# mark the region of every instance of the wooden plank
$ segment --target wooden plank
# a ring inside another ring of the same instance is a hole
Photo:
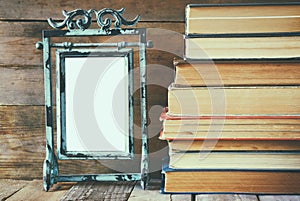
[[[34,38],[16,37],[0,37],[0,42],[1,44],[0,49],[0,53],[1,55],[5,55],[5,57],[1,57],[0,61],[0,65],[41,65],[42,63],[42,52],[38,50],[35,49],[35,43],[40,40],[42,39],[38,38]]]
[[[18,22],[10,21],[0,21],[0,37],[17,37],[36,38],[40,38],[41,41],[42,34],[42,30],[50,30],[52,29],[48,24],[47,22],[34,21],[28,22],[16,21]]]
[[[47,22],[43,21],[17,21],[19,22],[11,21],[1,21],[0,19],[0,37],[22,37],[37,38],[41,38],[42,36],[42,30],[56,30],[50,26]],[[184,22],[140,22],[135,26],[131,28],[134,28],[161,29],[160,35],[161,33],[162,35],[164,30],[168,30],[173,32],[177,32],[183,34],[184,32]],[[93,22],[90,28],[95,29],[99,29],[99,27],[96,22]],[[150,32],[152,32],[151,29]]]
[[[147,190],[143,190],[139,184],[138,182],[136,186],[135,186],[128,200],[129,201],[137,201],[141,200],[150,201],[170,201],[171,199],[171,195],[169,194],[160,194],[159,189],[160,191],[161,181],[162,180],[150,180]]]
[[[136,182],[132,181],[134,182],[81,182],[73,186],[61,199],[62,200],[123,200],[127,200]]]
[[[77,199],[74,197],[77,197],[78,200],[80,196],[82,200],[87,198],[83,196],[88,196],[91,194],[89,193],[93,191],[94,190],[90,188],[94,185],[94,182],[80,182],[82,183],[78,183],[72,187],[69,191],[62,196],[61,200],[72,200]]]
[[[0,83],[0,105],[16,105],[20,104],[31,105],[43,105],[44,101],[43,76],[43,69],[39,67],[40,68],[8,68],[0,67],[0,78],[3,82]]]
[[[192,201],[192,195],[188,194],[171,194],[170,199],[170,201]]]
[[[260,201],[300,201],[300,196],[298,195],[280,195],[276,196],[268,195],[259,195],[258,197]]]
[[[26,19],[43,20],[52,17],[55,19],[63,19],[61,12],[62,9],[69,11],[79,8],[86,9],[97,9],[108,8],[119,9],[125,6],[126,10],[124,15],[125,19],[132,19],[138,14],[142,16],[141,20],[146,21],[184,21],[184,9],[187,4],[192,3],[200,3],[196,0],[188,1],[189,0],[177,1],[170,0],[164,1],[140,1],[130,0],[125,2],[114,0],[116,1],[108,1],[92,0],[85,2],[75,2],[70,0],[64,1],[51,1],[51,2],[39,0],[13,0],[9,1],[5,1],[1,2],[0,13],[0,19]],[[240,3],[242,0],[202,0],[201,4],[210,3]],[[278,0],[259,0],[258,2],[281,2]],[[245,0],[244,3],[252,3],[253,1],[249,0]],[[289,0],[294,1],[296,0]]]
[[[0,200],[5,200],[7,199],[19,191],[25,186],[27,182],[25,181],[14,180],[0,179]]]
[[[35,49],[35,42],[41,41],[42,31],[44,29],[50,29],[46,22],[0,22],[0,54],[3,54],[7,56],[0,58],[0,66],[7,66],[15,67],[22,66],[42,66],[43,60],[42,51]],[[156,64],[157,63],[163,65],[167,63],[171,64],[174,56],[168,59],[161,55],[162,51],[169,53],[175,54],[178,56],[183,56],[183,41],[182,34],[184,31],[184,23],[141,23],[136,27],[141,27],[148,28],[147,33],[147,40],[152,40],[155,48],[149,49],[148,63]],[[93,37],[86,37],[81,41],[92,43],[100,43],[99,38]],[[105,42],[111,42],[122,41],[122,38],[118,37],[113,37],[111,38],[106,38]],[[53,42],[65,42],[66,38],[53,40]],[[78,42],[78,37],[77,39],[72,42]],[[72,41],[72,39],[67,39],[68,41]]]
[[[196,198],[197,201],[259,201],[256,195],[252,195],[238,194],[199,194],[201,195],[197,195]]]
[[[42,172],[42,162],[45,154],[44,141],[44,107],[39,106],[21,107],[14,107],[2,106],[0,109],[0,139],[1,143],[0,150],[1,153],[0,158],[0,178],[21,178],[25,179],[32,178],[41,178]]]
[[[138,14],[142,16],[141,20],[146,21],[184,21],[184,9],[187,4],[198,3],[200,2],[196,0],[171,1],[173,0],[162,1],[138,1],[130,0],[125,3],[121,1],[107,1],[93,0],[86,2],[74,2],[69,0],[64,2],[56,1],[47,2],[40,0],[36,1],[32,0],[24,0],[20,1],[15,0],[11,1],[6,1],[2,2],[0,13],[0,19],[37,19],[42,20],[51,17],[58,19],[62,19],[61,10],[66,9],[64,10],[70,11],[78,8],[87,9],[97,9],[108,8],[119,9],[125,6],[126,10],[124,17],[127,19],[132,19]],[[201,4],[228,3],[253,3],[253,0],[202,0]],[[259,2],[264,3],[269,2],[282,2],[279,0],[259,0],[255,2]],[[293,2],[297,0],[291,0],[288,2]],[[35,9],[35,13],[31,11]]]
[[[136,185],[131,194],[128,200],[129,201],[136,201],[140,200],[151,201],[190,201],[191,199],[191,194],[160,194],[159,191],[161,183],[161,181],[159,180],[151,180],[149,184],[149,186],[147,190],[142,190],[139,185]],[[196,195],[196,200],[199,201],[258,201],[257,196],[255,195],[232,194],[231,194],[198,194],[200,195]]]
[[[126,11],[124,17],[127,19],[133,19],[136,15],[140,14],[143,18],[141,19],[148,21],[171,20],[175,21],[179,20],[183,21],[184,12],[184,8],[187,1],[184,1],[176,3],[172,3],[173,7],[169,7],[170,1],[164,2],[151,2],[145,1],[137,2],[133,0],[127,1],[125,5],[123,2],[115,1],[108,1],[104,2],[99,0],[94,0],[87,2],[81,2],[63,1],[65,2],[55,1],[49,2],[28,0],[30,1],[21,1],[2,2],[0,19],[36,19],[43,20],[52,17],[56,19],[62,19],[64,18],[60,12],[64,9],[70,11],[79,8],[88,10],[89,9],[97,9],[108,8],[119,9],[126,6]],[[8,11],[4,8],[11,8]],[[37,12],[32,12],[33,9]],[[169,10],[168,13],[164,11]],[[135,8],[139,8],[138,10]]]
[[[43,184],[42,180],[35,180],[31,182],[30,182],[24,187],[8,199],[10,201],[17,201],[27,199],[25,200],[45,201],[43,200],[52,201],[56,201],[60,199],[71,187],[74,183],[68,183],[56,184],[49,192],[45,192],[43,189]]]
[[[0,150],[1,153],[0,158],[0,178],[21,178],[25,179],[35,177],[37,177],[37,171],[39,174],[39,179],[42,174],[41,170],[43,157],[45,152],[44,143],[44,107],[37,106],[27,107],[14,107],[2,106],[0,109],[0,139],[1,143]]]

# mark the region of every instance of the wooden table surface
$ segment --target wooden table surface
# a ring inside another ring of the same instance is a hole
[[[27,181],[19,180],[0,180],[0,200],[15,201],[19,201],[23,200],[30,201],[39,201],[74,200],[111,200],[120,201],[124,200],[135,201],[186,201],[191,200],[191,195],[179,195],[161,194],[159,192],[161,181],[157,180],[151,181],[149,187],[146,191],[142,190],[140,186],[135,182],[92,182],[70,183],[60,183],[51,188],[49,192],[44,192],[42,186],[42,181],[40,180]],[[195,197],[196,200],[200,201],[300,201],[300,195],[277,195],[275,196],[259,195],[229,194],[200,194]]]

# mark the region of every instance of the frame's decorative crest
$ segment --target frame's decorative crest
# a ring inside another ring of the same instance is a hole
[[[65,27],[66,27],[70,30],[79,29],[84,30],[89,28],[92,22],[92,17],[93,13],[95,13],[97,22],[99,26],[102,30],[106,30],[110,28],[111,28],[112,23],[112,19],[110,18],[105,18],[104,19],[105,15],[110,15],[115,18],[114,27],[120,29],[122,25],[129,26],[133,26],[139,21],[140,17],[139,15],[134,18],[133,20],[129,21],[128,21],[122,16],[125,12],[125,8],[121,8],[120,10],[117,10],[106,8],[103,9],[98,11],[93,9],[87,10],[85,10],[79,9],[67,12],[68,11],[63,10],[63,14],[66,18],[60,23],[58,23],[54,21],[50,18],[48,20],[49,25],[54,28],[57,29],[61,29]]]

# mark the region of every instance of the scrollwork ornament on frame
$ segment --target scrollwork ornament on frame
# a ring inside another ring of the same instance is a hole
[[[98,26],[103,30],[107,30],[111,28],[112,24],[112,19],[105,16],[109,15],[113,17],[115,19],[114,26],[115,29],[120,29],[122,25],[129,26],[134,26],[139,21],[140,17],[139,15],[134,18],[133,20],[129,21],[125,19],[122,15],[124,14],[125,10],[124,8],[117,10],[112,9],[108,8],[105,8],[99,11],[91,9],[89,10],[85,10],[79,9],[67,12],[68,11],[63,10],[63,14],[65,18],[62,22],[58,23],[53,20],[50,17],[48,20],[49,25],[54,28],[57,29],[62,29],[66,27],[69,31],[77,29],[83,30],[87,29],[91,26],[93,13],[95,13],[96,18]]]

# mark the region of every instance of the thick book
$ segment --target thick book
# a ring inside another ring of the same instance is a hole
[[[254,86],[232,87],[177,87],[170,85],[168,92],[168,114],[172,116],[276,116],[284,118],[288,116],[298,116],[300,113],[300,86]]]
[[[190,63],[178,60],[174,60],[174,64],[176,69],[175,81],[173,82],[177,85],[186,86],[223,86],[254,85],[300,85],[300,65],[299,61],[291,62],[277,61],[261,62],[239,62],[235,61],[223,62],[196,62]]]
[[[257,171],[251,170],[216,170],[194,169],[177,170],[165,166],[162,171],[163,179],[161,192],[164,193],[215,193],[236,193],[259,194],[300,194],[300,171],[272,170],[274,171],[264,170]]]
[[[186,7],[186,35],[197,34],[220,34],[243,33],[261,33],[284,32],[300,32],[300,7],[299,3],[291,3],[289,4],[236,4],[238,5],[230,4],[207,5],[205,4],[191,4]]]
[[[169,153],[170,157],[169,167],[176,169],[185,169],[220,170],[279,170],[296,171],[300,170],[300,156],[299,152],[279,151],[254,151],[250,152],[246,151],[209,151],[207,152],[203,151],[198,152],[173,152]]]
[[[163,123],[162,130],[159,139],[168,141],[169,149],[174,152],[192,151],[223,150],[240,150],[244,151],[267,150],[281,150],[300,151],[300,118],[296,116],[283,117],[279,118],[275,117],[246,117],[236,116],[228,118],[224,117],[182,117],[170,116],[166,113],[169,109],[165,108],[161,115],[160,119]],[[216,131],[218,128],[219,132]]]
[[[300,140],[300,135],[299,130],[297,131],[266,131],[268,130],[262,131],[224,131],[225,130],[213,131],[208,130],[206,131],[196,131],[192,133],[183,132],[181,133],[172,133],[164,132],[164,130],[159,139],[166,140],[170,140],[174,139],[181,140]],[[256,126],[252,126],[253,129]]]
[[[287,60],[291,59],[295,59],[300,57],[300,37],[298,32],[297,34],[283,35],[275,35],[261,36],[257,37],[255,36],[247,37],[248,36],[237,37],[231,36],[227,37],[217,36],[213,36],[191,37],[185,36],[185,53],[184,57],[188,60],[250,60],[283,59]]]
[[[177,139],[176,138],[168,140],[169,152],[184,152],[207,151],[300,151],[300,140],[295,140],[291,139],[287,140],[218,140],[220,139],[212,140],[205,139],[203,140],[197,139],[187,140]]]
[[[173,117],[167,114],[167,108],[162,113],[160,119],[163,123],[163,127],[161,132],[160,139],[165,140],[174,140],[172,139],[181,140],[300,140],[300,117],[296,116],[280,117],[255,116],[243,117],[236,116],[232,117]]]
[[[160,135],[160,139],[165,140],[174,140],[172,139],[181,140],[300,140],[300,118],[283,118],[275,119],[277,118],[269,119],[259,118],[223,119],[219,118],[215,119],[203,119],[194,120],[190,119],[172,120],[168,119],[163,121],[163,127]]]

